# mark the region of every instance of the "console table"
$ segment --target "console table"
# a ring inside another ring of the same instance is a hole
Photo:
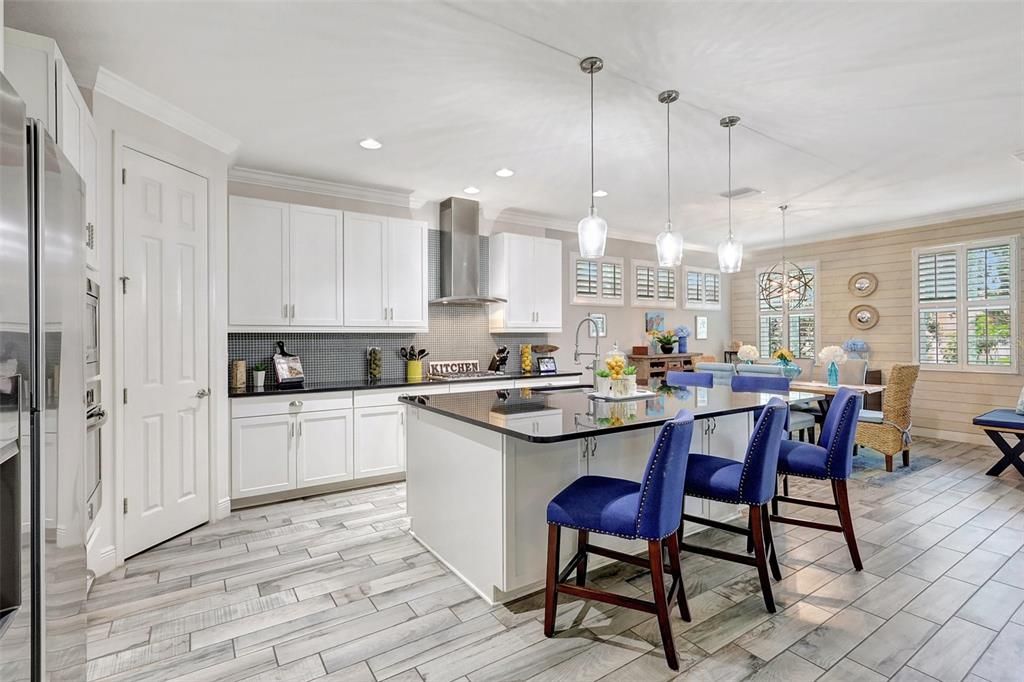
[[[651,379],[664,379],[668,371],[694,371],[694,363],[703,353],[681,353],[641,355],[632,354],[628,356],[630,363],[637,367],[637,383],[641,385],[648,385]]]

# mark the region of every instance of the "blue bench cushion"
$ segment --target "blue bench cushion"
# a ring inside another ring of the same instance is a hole
[[[778,469],[778,474],[789,474],[803,477],[823,479],[831,478],[830,473],[827,468],[828,451],[823,447],[809,443],[789,440],[783,440],[780,446]]]
[[[553,498],[547,508],[547,522],[577,529],[587,530],[629,538],[637,538],[637,519],[641,487],[641,483],[602,476],[585,476],[577,479]]]
[[[976,425],[989,428],[1003,428],[1017,430],[1024,430],[1024,415],[1019,415],[1011,408],[1002,408],[990,411],[974,418],[972,422]]]
[[[746,503],[740,499],[739,490],[744,462],[711,455],[695,454],[691,452],[687,469],[686,484],[684,490],[686,495],[725,502]]]

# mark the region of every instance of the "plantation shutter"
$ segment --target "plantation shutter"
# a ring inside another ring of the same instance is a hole
[[[935,253],[921,254],[918,258],[918,302],[953,301],[957,299],[957,253],[953,251]]]
[[[601,262],[601,296],[604,298],[622,298],[623,294],[623,269],[621,264],[609,262]]]
[[[675,271],[671,268],[659,268],[657,271],[657,296],[659,300],[666,301],[674,301],[675,297]]]
[[[583,296],[591,296],[596,297],[598,293],[598,266],[596,261],[581,259],[576,259],[575,282],[575,289],[576,295]]]
[[[635,269],[635,295],[638,300],[653,301],[656,295],[655,286],[655,272],[653,266],[637,265]]]

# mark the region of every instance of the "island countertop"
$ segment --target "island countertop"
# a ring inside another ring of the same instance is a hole
[[[605,434],[659,426],[676,415],[681,408],[691,411],[697,420],[755,411],[764,406],[774,396],[791,402],[820,400],[821,395],[805,392],[735,392],[728,386],[711,388],[691,387],[664,390],[653,397],[614,401],[592,400],[588,388],[537,389],[522,389],[422,396],[403,396],[400,400],[404,403],[466,423],[533,443],[554,443],[586,438]]]

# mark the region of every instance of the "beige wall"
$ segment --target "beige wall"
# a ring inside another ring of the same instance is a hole
[[[820,302],[818,347],[840,343],[852,337],[864,339],[871,347],[869,367],[886,370],[894,363],[913,362],[912,250],[916,247],[935,246],[982,238],[1019,234],[1024,230],[1024,212],[1016,212],[855,237],[793,246],[787,249],[787,258],[819,261],[819,298]],[[922,370],[914,395],[913,422],[915,433],[976,442],[988,442],[971,423],[972,417],[990,409],[1015,405],[1022,382],[1021,375]],[[779,250],[757,251],[745,260],[743,272],[732,276],[732,323],[734,336],[750,344],[756,339],[755,270],[780,258]],[[860,303],[872,305],[879,310],[879,325],[868,331],[855,330],[847,319],[850,309]],[[848,290],[848,278],[861,271],[874,273],[880,281],[876,292],[865,298],[854,297]]]

